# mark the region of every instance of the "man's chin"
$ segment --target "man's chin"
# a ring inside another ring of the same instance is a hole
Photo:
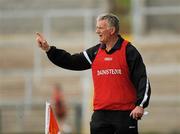
[[[104,41],[100,40],[99,40],[101,44],[104,44]]]

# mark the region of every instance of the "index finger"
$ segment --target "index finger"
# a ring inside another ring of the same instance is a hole
[[[36,35],[43,39],[45,38],[42,36],[43,35],[38,32],[36,32]]]
[[[132,110],[129,116],[132,117],[133,116],[133,112]]]

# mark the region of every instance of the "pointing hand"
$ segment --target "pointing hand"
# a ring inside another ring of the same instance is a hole
[[[41,34],[37,32],[36,35],[37,36],[36,39],[37,42],[39,47],[43,50],[47,52],[50,48],[50,47],[45,39],[42,34]]]

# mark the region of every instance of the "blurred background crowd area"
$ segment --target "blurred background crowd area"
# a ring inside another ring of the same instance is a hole
[[[90,70],[81,72],[71,71],[65,70],[57,67],[48,61],[46,54],[38,48],[35,39],[35,33],[40,32],[44,34],[50,44],[66,50],[72,53],[80,52],[98,43],[98,39],[95,33],[95,28],[96,18],[100,13],[110,12],[116,14],[120,19],[120,32],[122,36],[130,40],[139,50],[147,67],[147,71],[151,82],[152,90],[152,96],[149,108],[146,110],[150,113],[139,122],[139,130],[141,134],[180,134],[180,51],[180,0],[0,0],[0,134],[43,134],[45,127],[45,104],[46,100],[51,101],[54,84],[58,84],[62,87],[67,113],[66,111],[65,129],[69,130],[65,134],[69,133],[76,134],[89,134],[89,123],[92,112],[92,104],[93,88]]]

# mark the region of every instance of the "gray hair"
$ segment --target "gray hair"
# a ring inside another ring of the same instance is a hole
[[[99,15],[97,18],[97,21],[103,20],[107,20],[108,23],[110,27],[115,27],[115,33],[118,34],[119,32],[119,20],[117,16],[113,14],[101,14],[103,15]]]

